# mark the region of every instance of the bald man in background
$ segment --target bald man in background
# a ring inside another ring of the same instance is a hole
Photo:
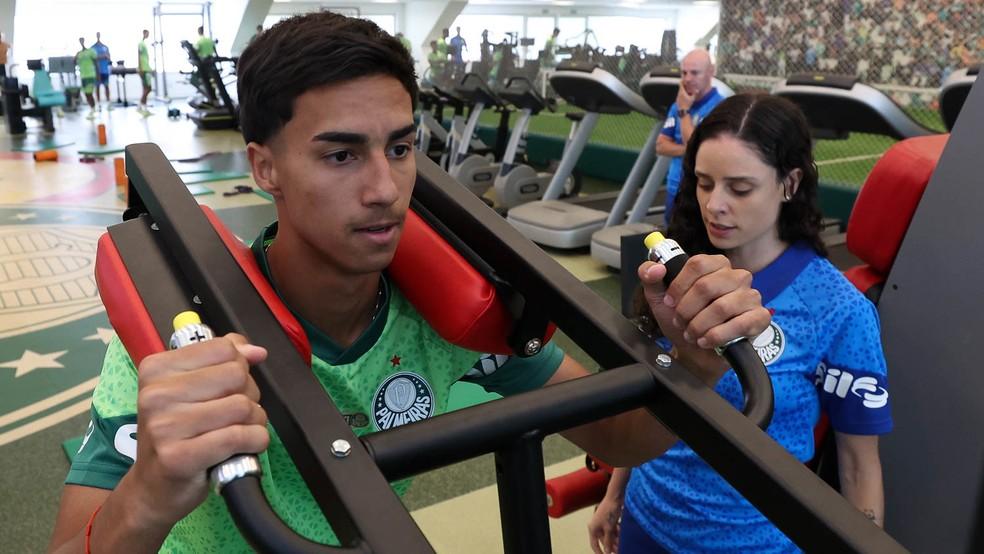
[[[708,52],[703,49],[695,49],[685,56],[681,64],[681,80],[676,102],[670,106],[662,131],[657,139],[656,152],[658,156],[669,156],[673,157],[667,176],[667,199],[665,215],[667,224],[670,219],[674,201],[679,186],[682,173],[682,158],[688,141],[698,123],[712,111],[715,106],[723,100],[723,96],[711,85],[716,70]]]

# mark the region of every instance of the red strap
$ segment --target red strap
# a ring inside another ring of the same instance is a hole
[[[97,514],[98,514],[102,507],[100,504],[94,511],[90,517],[85,529],[84,550],[84,554],[91,554],[91,549],[90,540],[92,529],[93,523]]]

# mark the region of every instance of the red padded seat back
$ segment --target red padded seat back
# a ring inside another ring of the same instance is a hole
[[[452,343],[482,353],[513,354],[507,339],[515,322],[495,287],[412,210],[408,215],[399,247],[388,271],[393,282],[441,337]],[[148,355],[165,348],[108,232],[100,238],[97,252],[96,281],[110,320],[136,364]],[[202,206],[203,210],[228,249],[284,329],[291,341],[305,360],[310,363],[311,347],[301,325],[277,295],[259,268],[250,249],[232,234],[209,207]],[[555,330],[552,325],[543,339],[545,343]]]
[[[847,226],[847,248],[863,261],[876,273],[884,277],[888,274],[924,190],[935,168],[949,135],[933,135],[904,140],[893,145],[875,165],[865,182],[856,200]]]

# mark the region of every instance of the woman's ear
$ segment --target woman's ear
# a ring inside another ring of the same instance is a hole
[[[270,146],[254,142],[250,142],[247,146],[247,154],[251,169],[253,178],[256,184],[264,191],[268,193],[275,198],[280,198],[281,192],[277,184],[276,169],[274,166],[274,157]]]
[[[795,168],[789,172],[783,180],[784,197],[787,201],[792,199],[795,195],[797,191],[803,175],[803,171],[799,168]]]

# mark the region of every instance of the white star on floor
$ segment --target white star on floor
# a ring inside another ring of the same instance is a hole
[[[116,335],[115,331],[111,328],[107,329],[108,328],[97,327],[97,331],[95,334],[84,337],[83,341],[84,340],[101,340],[104,344],[108,344]]]
[[[18,213],[13,216],[12,217],[21,221],[24,221],[29,219],[33,219],[37,217],[37,213],[25,213],[21,212],[23,213]]]
[[[63,368],[64,366],[56,360],[68,351],[67,350],[45,354],[40,354],[30,350],[26,350],[20,359],[0,363],[0,368],[16,368],[14,377],[17,378],[39,368]]]

